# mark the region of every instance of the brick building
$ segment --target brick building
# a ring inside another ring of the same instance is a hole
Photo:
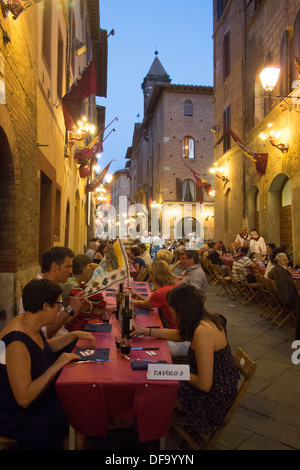
[[[28,5],[23,11],[17,12],[13,20],[13,13],[3,7],[0,13],[1,36],[0,47],[0,147],[2,168],[0,174],[1,213],[0,236],[0,310],[9,317],[17,313],[17,303],[24,285],[40,271],[41,254],[54,245],[68,245],[76,253],[83,252],[88,240],[89,233],[95,232],[93,194],[86,195],[85,188],[87,178],[80,177],[78,161],[74,159],[75,152],[86,145],[92,138],[88,135],[73,145],[69,142],[71,134],[66,129],[61,99],[72,85],[82,74],[88,62],[94,58],[98,87],[97,96],[106,96],[106,62],[107,32],[100,29],[99,2],[95,0],[67,2],[61,1],[58,9],[52,0],[45,0],[41,3]],[[82,112],[95,127],[103,125],[103,112],[99,120],[94,95],[82,101]]]
[[[214,180],[208,170],[213,162],[213,136],[210,130],[213,124],[213,87],[189,85],[173,85],[169,76],[166,72],[156,54],[155,58],[142,84],[144,95],[144,117],[142,123],[135,123],[129,162],[127,162],[131,177],[130,194],[134,202],[143,204],[147,209],[149,214],[155,205],[159,213],[160,223],[155,229],[161,233],[167,238],[181,238],[187,236],[187,227],[193,232],[202,233],[202,237],[207,238],[213,237],[213,198],[207,195],[203,189],[197,187],[195,178],[191,170],[197,173],[201,179],[209,182]],[[162,211],[167,205],[171,210],[165,212],[171,221],[166,224],[171,228],[170,234],[164,232],[164,227],[162,223]],[[202,212],[197,213],[197,205],[203,198],[204,206],[204,213],[210,210],[210,218],[207,214],[204,221]],[[148,230],[154,231],[153,220],[149,219],[151,226]]]
[[[250,230],[254,228],[265,238],[266,242],[283,243],[293,248],[294,263],[300,263],[300,221],[295,203],[299,197],[300,177],[299,154],[300,148],[299,129],[299,101],[293,97],[300,95],[300,70],[296,58],[300,59],[300,1],[260,0],[247,1],[233,0],[214,0],[214,87],[215,109],[214,122],[216,131],[214,159],[229,181],[225,182],[215,177],[215,217],[216,239],[224,234],[226,244],[231,244],[243,224]],[[266,66],[281,67],[279,78],[274,90],[267,92],[263,89],[260,74]],[[261,163],[261,153],[267,164],[265,171],[261,172],[257,165]],[[249,152],[244,152],[241,148],[241,142]]]

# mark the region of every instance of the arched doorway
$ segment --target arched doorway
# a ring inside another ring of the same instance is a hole
[[[76,203],[75,206],[75,210],[74,231],[74,251],[76,255],[80,253],[82,251],[81,248],[81,204],[79,192],[77,189],[75,196]]]
[[[14,176],[14,170],[11,150],[4,130],[0,127],[0,157],[1,161],[0,184],[0,200],[1,204],[0,219],[0,244],[1,248],[0,253],[0,272],[14,272],[16,269],[16,252],[14,247],[15,237],[15,199]]]
[[[291,182],[288,178],[282,187],[281,192],[280,220],[280,242],[284,244],[288,247],[292,247],[292,218],[291,195]]]
[[[189,239],[189,234],[194,234],[195,239],[196,238],[201,236],[201,226],[199,222],[196,218],[192,217],[184,217],[180,220],[179,220],[175,228],[174,234],[174,238],[177,239]]]
[[[70,219],[70,205],[68,200],[66,210],[65,227],[65,233],[64,246],[68,247],[69,243],[69,237]]]
[[[274,178],[270,186],[268,195],[269,237],[270,241],[276,243],[283,243],[289,247],[292,243],[292,221],[291,198],[291,182],[286,174],[281,173]]]
[[[255,229],[260,235],[260,194],[259,190],[257,186],[253,186],[250,190],[248,196],[248,220],[249,230]]]
[[[16,247],[16,242],[15,237],[16,233],[15,194],[15,179],[13,159],[11,149],[6,134],[0,126],[0,158],[1,162],[0,181],[0,201],[1,205],[0,218],[0,247],[1,245],[0,255],[0,310],[7,313],[11,314],[14,295],[14,274],[17,270]]]

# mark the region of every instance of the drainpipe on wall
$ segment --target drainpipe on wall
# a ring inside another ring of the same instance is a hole
[[[248,0],[244,0],[243,10],[244,12],[244,34],[243,55],[242,78],[242,99],[243,121],[243,136],[245,139],[246,131],[247,105],[246,92],[247,91],[246,84],[246,56],[247,58],[246,49],[246,27],[247,23],[246,20],[247,15],[246,4]],[[246,214],[246,157],[244,154],[243,163],[243,224],[245,224]]]

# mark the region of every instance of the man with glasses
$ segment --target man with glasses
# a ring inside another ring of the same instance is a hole
[[[181,262],[185,270],[181,283],[184,283],[194,285],[202,294],[205,298],[208,282],[207,281],[206,275],[199,263],[199,253],[195,250],[186,250],[184,254],[183,254],[181,258]]]

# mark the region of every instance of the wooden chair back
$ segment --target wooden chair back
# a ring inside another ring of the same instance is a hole
[[[257,369],[257,364],[247,355],[243,349],[238,348],[235,355],[235,362],[240,374],[241,378],[238,389],[237,395],[232,405],[228,411],[222,423],[211,437],[205,436],[196,430],[190,431],[186,423],[181,424],[176,422],[171,424],[171,429],[174,428],[175,432],[179,435],[182,440],[179,446],[182,445],[186,448],[191,448],[195,450],[211,450],[230,421],[232,417],[242,400],[254,376]]]
[[[139,272],[138,273],[136,277],[136,281],[143,282],[147,276],[148,272],[148,269],[144,267],[141,267]]]

